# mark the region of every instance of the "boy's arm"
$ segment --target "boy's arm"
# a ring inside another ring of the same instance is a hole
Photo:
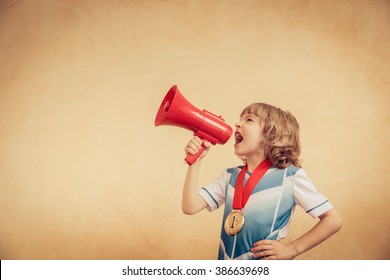
[[[292,259],[299,255],[316,246],[340,230],[342,225],[342,219],[334,208],[319,216],[320,220],[313,228],[297,239],[290,243],[286,243],[270,240],[263,240],[255,242],[251,250],[254,258],[271,259]]]
[[[182,201],[182,210],[184,214],[191,215],[195,214],[207,207],[207,204],[199,194],[198,191],[199,191],[197,183],[200,165],[200,159],[192,165],[188,167],[187,173],[184,184],[183,188]]]
[[[210,143],[206,142],[204,144],[206,148],[200,156],[198,160],[190,166],[188,168],[183,188],[182,201],[182,210],[184,214],[191,215],[196,214],[208,206],[204,199],[199,195],[198,182],[198,177],[202,159],[207,153],[210,148]],[[198,137],[194,137],[187,145],[185,149],[186,154],[195,154],[203,143]]]

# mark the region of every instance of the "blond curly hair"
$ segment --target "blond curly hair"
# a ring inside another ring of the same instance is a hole
[[[259,117],[264,127],[263,130],[263,135],[264,141],[260,145],[264,153],[265,157],[269,159],[275,167],[282,169],[287,167],[293,165],[299,168],[301,167],[299,156],[301,151],[299,135],[299,125],[295,117],[289,112],[265,103],[253,103],[245,108],[240,115],[241,118],[245,114],[252,114]]]

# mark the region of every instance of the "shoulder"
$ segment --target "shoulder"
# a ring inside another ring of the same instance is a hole
[[[291,182],[293,186],[305,184],[304,185],[312,186],[313,184],[304,169],[294,166],[290,165],[292,166],[289,166],[284,169],[278,169],[279,173],[283,174],[285,179],[287,179]]]
[[[295,166],[291,165],[286,168],[286,174],[287,178],[289,176],[294,176],[298,174],[296,173],[300,173],[302,171],[304,172],[302,168],[299,168]]]

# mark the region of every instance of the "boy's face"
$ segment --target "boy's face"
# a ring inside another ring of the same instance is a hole
[[[243,156],[247,157],[254,156],[259,156],[259,152],[264,153],[261,149],[260,144],[263,139],[263,126],[259,117],[253,114],[244,113],[241,117],[239,122],[234,126],[236,127],[235,134],[235,140],[234,151],[237,156]]]

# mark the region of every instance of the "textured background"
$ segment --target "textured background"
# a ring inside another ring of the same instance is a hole
[[[181,213],[181,194],[186,168],[183,149],[192,132],[173,127],[154,127],[154,118],[163,96],[174,83],[195,106],[223,115],[229,124],[234,125],[242,108],[255,101],[267,102],[292,112],[301,124],[303,166],[320,191],[329,198],[343,217],[344,228],[325,243],[302,255],[298,259],[390,259],[390,212],[388,208],[390,189],[389,155],[390,143],[390,1],[363,1],[343,0],[321,1],[300,0],[292,1],[160,1],[90,0],[78,1],[32,0],[28,1],[0,0],[0,259],[216,259],[222,211],[186,216]],[[233,154],[232,140],[225,145],[214,147],[203,164],[199,183],[206,183],[219,175],[224,169],[241,163]],[[295,214],[289,239],[295,239],[317,222],[298,209]]]

